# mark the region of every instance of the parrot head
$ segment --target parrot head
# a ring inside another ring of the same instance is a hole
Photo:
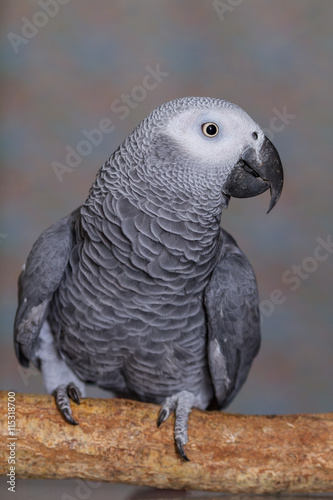
[[[279,154],[272,143],[249,115],[238,106],[227,101],[204,97],[187,97],[168,102],[155,110],[148,118],[153,122],[154,137],[152,141],[153,154],[150,163],[155,166],[158,175],[165,181],[168,176],[184,190],[188,184],[219,190],[223,194],[227,204],[231,196],[239,198],[244,198],[258,195],[270,188],[271,198],[268,212],[275,206],[281,194],[283,183],[283,171]],[[166,177],[164,168],[167,163],[169,172]]]

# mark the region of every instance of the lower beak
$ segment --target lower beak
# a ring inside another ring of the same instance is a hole
[[[281,194],[283,185],[283,170],[281,161],[278,153],[276,149],[269,139],[266,136],[258,154],[253,148],[248,148],[243,154],[229,175],[223,189],[224,193],[230,196],[241,198],[252,197],[260,194],[270,188],[271,198],[268,213],[270,212],[277,202]]]

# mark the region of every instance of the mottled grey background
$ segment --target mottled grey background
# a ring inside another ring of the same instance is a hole
[[[284,165],[286,177],[283,195],[273,212],[266,216],[269,194],[248,200],[233,200],[223,216],[222,223],[236,238],[250,259],[256,271],[263,308],[262,347],[246,384],[230,408],[232,412],[258,413],[325,412],[333,409],[333,373],[332,296],[333,248],[324,244],[318,251],[319,242],[332,241],[333,176],[332,161],[332,31],[333,3],[329,0],[242,0],[225,0],[217,10],[212,0],[117,0],[112,2],[76,0],[56,4],[51,15],[41,8],[42,0],[1,0],[1,95],[2,99],[1,146],[1,218],[0,222],[1,308],[0,389],[30,392],[44,391],[40,377],[33,371],[19,370],[12,346],[12,327],[16,304],[16,281],[21,267],[32,245],[42,230],[83,202],[98,169],[139,121],[161,103],[181,96],[204,95],[230,100],[244,108],[267,132],[279,151]],[[66,147],[76,148],[85,137],[83,132],[96,128],[105,117],[112,121],[115,129],[102,137],[70,172],[65,172],[60,183],[52,167],[53,162],[65,163]],[[44,498],[46,487],[49,499],[60,498],[66,493],[77,497],[75,481],[44,482],[18,481],[16,498]],[[89,498],[129,498],[143,490],[106,485],[91,491]],[[152,87],[153,79],[146,79],[148,68],[161,70],[164,74],[153,88],[141,90],[144,81]],[[130,95],[130,107],[120,113],[119,106],[124,94]],[[1,496],[7,490],[1,482]],[[105,393],[91,390],[90,395]],[[40,25],[36,29],[26,21]]]

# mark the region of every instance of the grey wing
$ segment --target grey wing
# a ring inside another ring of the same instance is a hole
[[[48,312],[49,304],[55,291],[58,287],[66,267],[73,244],[74,230],[74,223],[79,212],[78,208],[68,216],[58,221],[42,233],[34,244],[20,275],[19,280],[19,289],[18,306],[15,319],[14,330],[14,342],[17,358],[23,366],[28,367],[31,359],[35,364],[34,355],[39,333]]]
[[[221,235],[223,240],[221,257],[213,272],[209,283],[205,291],[205,303],[208,326],[208,341],[207,345],[209,366],[215,391],[215,395],[220,408],[224,407],[231,402],[245,381],[254,358],[259,351],[260,343],[260,326],[259,303],[256,279],[252,268],[248,260],[232,237],[225,231],[221,229]]]

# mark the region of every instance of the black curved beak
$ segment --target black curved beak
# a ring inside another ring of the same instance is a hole
[[[243,154],[229,175],[223,189],[224,193],[230,196],[241,198],[251,197],[262,193],[270,187],[271,197],[270,203],[267,214],[270,212],[277,202],[281,194],[283,185],[283,170],[281,161],[278,153],[276,149],[269,139],[266,136],[258,155],[253,148],[248,148]]]

